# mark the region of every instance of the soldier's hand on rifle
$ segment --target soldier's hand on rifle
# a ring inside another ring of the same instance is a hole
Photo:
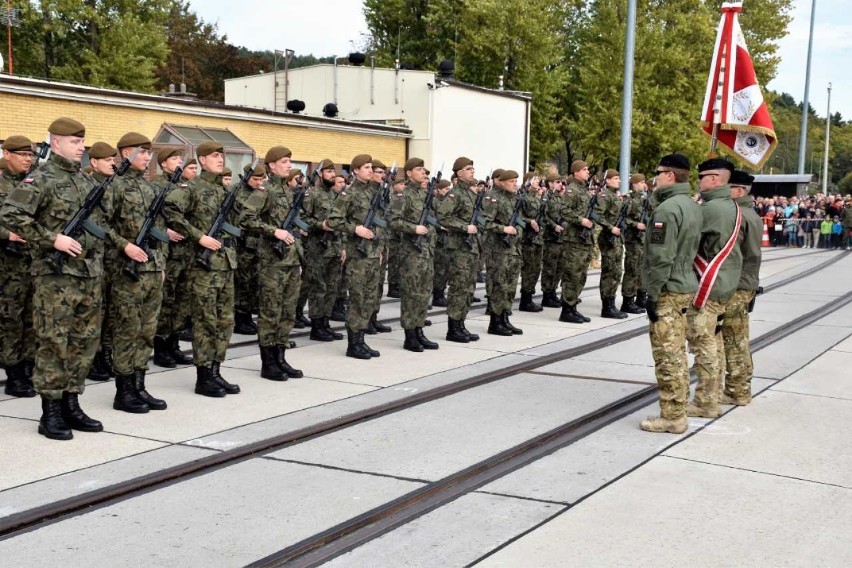
[[[535,232],[539,232],[540,231],[540,227],[537,221],[535,220],[531,220],[530,223],[530,225]]]
[[[355,229],[356,236],[367,239],[374,239],[374,233],[362,225],[358,225]]]
[[[288,231],[280,228],[275,230],[274,235],[276,239],[282,241],[288,245],[292,245],[295,240],[294,236]]]
[[[418,235],[427,235],[429,231],[427,227],[423,225],[417,225],[415,229],[415,233]]]
[[[616,236],[620,236],[621,234],[621,229],[617,227],[613,227],[611,230],[611,233]]]
[[[474,225],[468,225],[466,230],[467,234],[477,234],[478,232],[478,228]]]
[[[148,260],[148,256],[143,249],[132,243],[128,243],[124,249],[124,253],[131,259],[137,262],[142,263],[146,263]]]
[[[643,223],[637,223],[637,226],[636,226],[638,230],[643,231],[646,229],[646,225]]]
[[[166,230],[170,242],[180,242],[184,240],[184,236],[181,234],[177,232],[170,229]]]
[[[82,247],[80,243],[74,239],[68,236],[60,234],[57,235],[54,241],[54,248],[67,254],[72,257],[75,257],[82,252]]]
[[[592,221],[584,217],[581,221],[582,226],[588,228],[592,228],[594,224]]]
[[[503,229],[503,233],[509,235],[517,235],[517,229],[513,226],[504,226]]]
[[[323,220],[322,225],[322,230],[328,232],[334,231],[333,230],[329,225],[327,221],[328,220]]]
[[[560,225],[556,224],[558,225],[555,225],[554,229],[556,233],[560,233],[564,231],[564,227]]]
[[[207,235],[203,235],[198,242],[202,247],[212,251],[217,251],[222,248],[222,243],[214,238]]]
[[[345,247],[342,251],[341,256],[341,262],[342,264],[346,262],[346,258],[348,257],[346,255],[346,251]]]
[[[9,241],[13,242],[26,243],[27,241],[20,236],[15,233],[10,231],[9,234]]]

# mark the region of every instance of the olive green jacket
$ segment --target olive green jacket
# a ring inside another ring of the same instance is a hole
[[[709,262],[722,250],[735,229],[737,206],[732,200],[729,185],[724,185],[718,188],[702,193],[703,202],[700,208],[702,216],[701,241],[699,247],[699,254]],[[737,289],[742,269],[743,257],[740,246],[735,246],[722,265],[710,292],[709,299],[713,301],[724,302],[728,300]],[[737,238],[742,239],[742,231]]]
[[[735,200],[742,213],[742,232],[743,236],[740,246],[743,258],[741,274],[737,288],[741,290],[756,291],[759,285],[759,273],[762,254],[761,245],[763,225],[763,221],[753,209],[753,199],[749,194]]]

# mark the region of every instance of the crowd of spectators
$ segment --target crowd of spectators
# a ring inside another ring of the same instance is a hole
[[[754,210],[764,219],[768,232],[770,246],[782,246],[797,248],[852,249],[852,195],[842,196],[838,194],[828,195],[818,193],[813,196],[788,198],[784,196],[760,197],[755,198]]]

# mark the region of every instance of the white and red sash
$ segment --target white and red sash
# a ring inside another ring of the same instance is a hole
[[[741,228],[742,216],[740,208],[735,203],[736,213],[736,220],[734,229],[730,237],[724,246],[716,255],[712,260],[708,261],[699,254],[695,257],[693,265],[700,279],[698,289],[691,303],[700,310],[706,303],[709,298],[710,293],[723,263],[734,249],[737,243],[738,236]]]

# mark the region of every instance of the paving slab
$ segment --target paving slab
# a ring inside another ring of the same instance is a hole
[[[522,374],[509,379],[492,383],[377,419],[294,446],[270,454],[277,458],[425,480],[437,480],[518,444],[642,388],[638,385],[597,381],[589,381],[528,374]]]
[[[506,541],[553,515],[561,508],[557,505],[482,494],[468,494],[451,503],[436,510],[323,565],[327,568],[373,568],[380,566],[403,568],[464,566]],[[457,530],[460,526],[464,527],[463,531]]]
[[[195,478],[0,542],[0,558],[14,558],[16,567],[42,567],[48,557],[52,565],[100,567],[133,566],[183,567],[190,566],[242,566],[417,488],[419,484],[393,479],[308,467],[262,459],[254,459]]]
[[[211,450],[175,445],[170,445],[86,468],[23,485],[0,492],[0,518],[70,497],[87,493],[97,489],[125,481],[173,466],[195,460],[217,453]]]
[[[832,349],[784,380],[772,389],[776,391],[838,398],[852,401],[852,371],[852,352],[841,351]]]
[[[651,349],[649,336],[647,334],[618,344],[581,355],[576,359],[608,363],[616,362],[629,363],[633,365],[653,366],[654,362]]]
[[[536,370],[537,372],[550,373],[558,375],[593,378],[640,382],[650,384],[656,384],[656,380],[653,365],[632,364],[628,363],[591,361],[579,357],[544,366]]]
[[[484,568],[577,566],[638,567],[682,566],[716,568],[720,566],[805,566],[838,567],[852,565],[852,549],[849,545],[849,528],[852,524],[852,494],[849,490],[802,481],[664,457],[659,457],[476,565]]]
[[[839,351],[847,353],[852,353],[852,336],[835,345],[832,349],[835,351]],[[820,323],[824,323],[822,319]]]
[[[791,322],[798,318],[815,310],[820,309],[833,300],[832,296],[797,298],[793,300],[788,296],[771,294],[761,295],[757,300],[754,311],[751,315],[752,318],[763,321],[784,323]]]
[[[768,378],[782,379],[797,371],[815,359],[816,355],[826,351],[850,335],[850,329],[838,327],[815,325],[811,325],[806,328],[790,335],[783,339],[753,354],[753,360],[756,375]]]

